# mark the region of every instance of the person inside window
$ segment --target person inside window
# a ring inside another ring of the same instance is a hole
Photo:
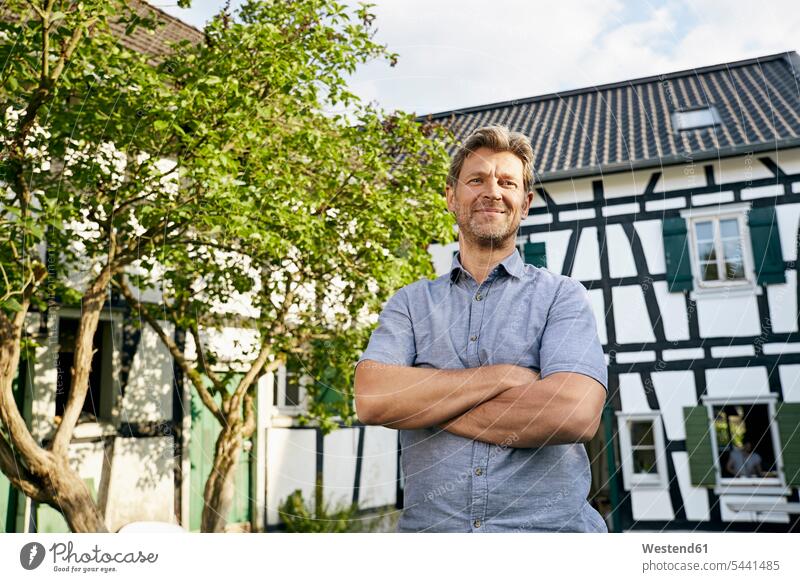
[[[763,477],[765,473],[761,467],[762,459],[760,455],[752,450],[752,444],[750,440],[744,440],[741,447],[735,447],[731,450],[726,467],[727,471],[735,477]]]

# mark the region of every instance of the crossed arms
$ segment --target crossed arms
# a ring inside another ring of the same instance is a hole
[[[418,429],[438,426],[456,435],[493,444],[523,448],[588,441],[596,434],[606,394],[604,387],[590,376],[572,372],[555,372],[540,380],[538,373],[509,363],[458,370],[444,370],[384,364],[373,360],[363,360],[356,369],[354,387],[358,417],[364,423],[399,429]]]

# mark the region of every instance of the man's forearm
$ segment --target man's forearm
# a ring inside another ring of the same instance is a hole
[[[513,387],[441,425],[448,432],[471,439],[498,445],[525,448],[586,441],[591,438],[596,431],[605,394],[600,384],[586,377],[576,379],[574,375],[566,375],[558,373],[530,384]],[[569,384],[577,380],[579,384]]]
[[[384,364],[370,360],[366,360],[357,366],[355,381],[356,407],[360,419],[366,424],[378,424],[393,428],[414,429],[435,426],[464,412],[502,393],[512,386],[523,383],[533,372],[516,366],[503,364],[467,369],[444,370],[429,368],[419,368]]]

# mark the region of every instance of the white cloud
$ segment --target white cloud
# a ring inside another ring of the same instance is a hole
[[[800,13],[788,0],[755,4],[741,0],[684,0],[658,4],[628,2],[571,0],[554,3],[493,2],[489,9],[483,1],[409,0],[402,2],[383,2],[373,9],[377,13],[378,39],[401,56],[394,70],[379,62],[364,66],[352,79],[353,90],[368,99],[375,99],[388,109],[400,108],[421,114],[583,87],[796,49]]]

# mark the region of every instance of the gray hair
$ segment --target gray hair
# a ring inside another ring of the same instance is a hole
[[[505,126],[499,125],[492,125],[479,128],[470,134],[452,158],[447,178],[447,185],[455,189],[456,184],[465,160],[467,156],[483,146],[497,152],[507,151],[517,156],[523,163],[523,184],[525,192],[531,192],[533,183],[533,151],[529,140],[523,133],[511,131]]]

